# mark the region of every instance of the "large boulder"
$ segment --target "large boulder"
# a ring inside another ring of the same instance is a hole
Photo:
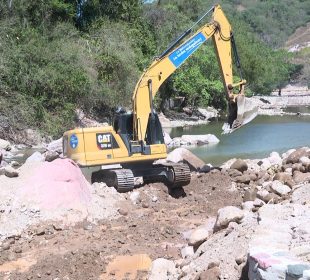
[[[235,222],[239,223],[243,218],[244,216],[244,212],[238,208],[233,206],[228,206],[218,210],[217,219],[215,225],[215,230],[219,230],[227,227],[230,222]]]
[[[9,150],[10,148],[10,143],[7,141],[3,139],[0,139],[0,151],[1,149],[5,150]]]
[[[176,163],[183,162],[188,164],[192,172],[193,171],[198,171],[201,167],[205,165],[205,164],[201,159],[196,156],[191,152],[188,150],[184,148],[176,148],[176,149],[169,153],[166,159],[167,161]]]
[[[62,152],[62,144],[63,142],[61,137],[60,139],[58,139],[49,143],[47,147],[48,150],[50,151],[57,152],[59,154],[63,153]]]
[[[240,159],[237,159],[230,167],[231,169],[235,169],[241,172],[243,172],[247,170],[248,169],[248,165],[247,164],[244,160]]]
[[[215,135],[211,134],[207,134],[205,135],[183,135],[181,136],[181,140],[189,144],[187,145],[194,145],[211,144],[215,144],[219,143],[219,140]]]
[[[298,149],[290,154],[287,158],[286,161],[287,164],[292,163],[292,164],[297,163],[300,161],[300,158],[305,157],[309,157],[310,155],[310,149],[306,147],[305,147]]]
[[[30,156],[26,159],[26,163],[35,162],[43,162],[45,160],[45,156],[39,152],[37,151],[35,152]]]
[[[170,280],[174,280],[178,279],[178,275],[177,270],[173,261],[162,258],[158,258],[152,262],[152,264],[150,272],[148,279],[151,280],[165,280],[169,279]]]

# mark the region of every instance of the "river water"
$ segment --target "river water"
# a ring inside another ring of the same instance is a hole
[[[215,145],[207,145],[189,148],[191,151],[206,162],[216,166],[221,164],[229,159],[234,158],[250,159],[267,157],[272,151],[276,151],[280,153],[284,152],[291,148],[296,148],[304,146],[310,146],[310,116],[297,116],[258,116],[250,123],[230,134],[221,135],[222,129],[223,121],[217,121],[204,125],[180,128],[173,128],[170,134],[173,137],[189,134],[197,135],[200,134],[214,134],[219,138],[220,142]]]

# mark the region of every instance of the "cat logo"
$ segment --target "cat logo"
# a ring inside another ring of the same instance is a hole
[[[97,144],[98,148],[102,150],[107,149],[111,149],[112,147],[112,137],[110,133],[98,133],[96,134]]]

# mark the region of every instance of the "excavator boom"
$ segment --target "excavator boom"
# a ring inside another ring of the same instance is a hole
[[[231,131],[245,124],[243,116],[247,110],[243,105],[243,111],[238,109],[239,96],[244,95],[244,88],[246,81],[242,79],[237,83],[233,84],[232,57],[232,50],[237,62],[238,67],[240,64],[233,37],[231,27],[224,13],[219,5],[215,5],[201,18],[197,22],[194,26],[189,29],[168,48],[162,55],[158,57],[142,75],[136,86],[132,99],[133,103],[133,118],[134,140],[141,141],[145,141],[145,137],[149,121],[149,116],[153,114],[153,109],[152,100],[165,80],[181,66],[203,43],[212,37],[220,67],[229,110],[228,123]],[[201,21],[209,12],[213,12],[211,22],[206,24],[197,30],[194,35],[184,42],[179,43],[192,32],[193,27]],[[254,107],[254,111],[250,114],[253,120],[257,113]],[[234,88],[237,88],[238,94],[234,93]],[[244,97],[242,97],[240,103],[244,102]],[[238,122],[235,121],[238,115]]]

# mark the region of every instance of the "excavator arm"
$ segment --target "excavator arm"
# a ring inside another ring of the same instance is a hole
[[[206,41],[212,37],[221,71],[226,97],[228,101],[229,113],[228,121],[231,128],[238,127],[244,124],[242,118],[245,105],[245,101],[243,92],[246,81],[242,79],[237,83],[233,84],[232,61],[232,50],[237,62],[237,66],[240,65],[232,33],[231,27],[224,13],[219,5],[215,5],[189,29],[179,38],[160,56],[144,71],[137,84],[133,96],[133,138],[137,141],[144,141],[149,121],[152,123],[154,116],[153,99],[164,81],[173,73]],[[203,26],[192,36],[181,44],[180,42],[192,32],[193,27],[199,23],[203,18],[212,12],[212,20]],[[238,110],[238,99],[240,95],[240,110]],[[234,88],[238,88],[238,94],[234,93]]]

